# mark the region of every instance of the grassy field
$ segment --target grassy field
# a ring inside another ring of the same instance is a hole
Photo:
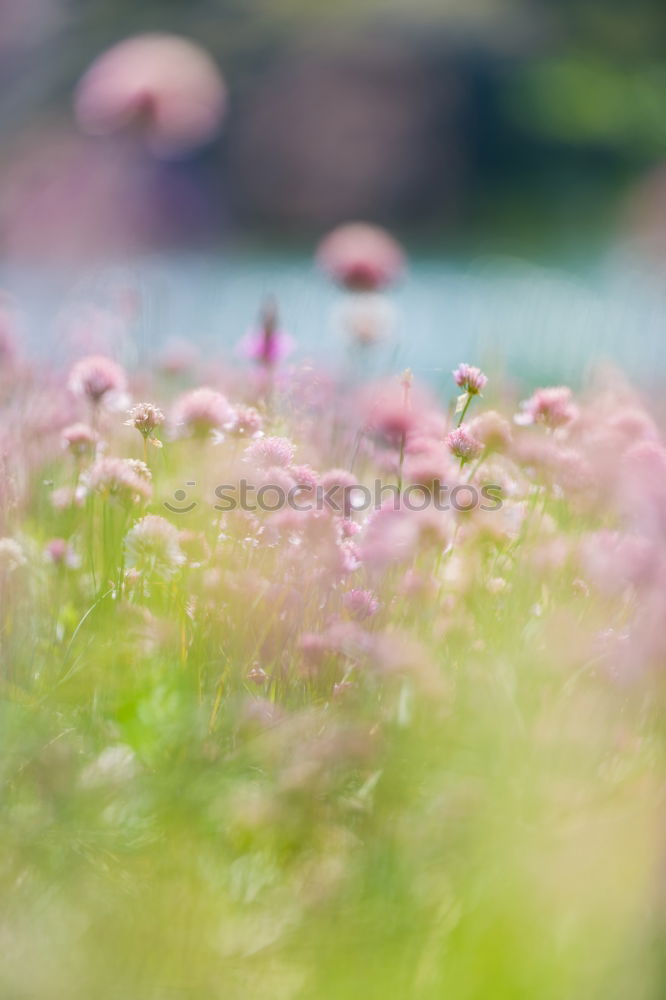
[[[534,394],[521,409],[506,386],[461,367],[448,386],[460,405],[447,408],[408,374],[352,386],[310,366],[236,368],[223,358],[126,372],[111,358],[84,357],[69,372],[6,352],[1,381],[0,706],[2,809],[0,816],[0,994],[7,1000],[169,1000],[173,997],[234,1000],[500,1000],[653,1000],[664,995],[663,701],[666,454],[651,416],[633,390],[616,378],[574,397],[564,388]],[[228,505],[243,483],[264,494],[254,510]],[[379,506],[361,502],[376,482],[392,488]],[[482,503],[489,484],[500,501]]]

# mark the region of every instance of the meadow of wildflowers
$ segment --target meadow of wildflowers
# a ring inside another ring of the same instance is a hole
[[[271,297],[234,352],[198,354],[190,341],[166,344],[158,356],[134,343],[142,296],[129,287],[110,310],[85,302],[63,321],[53,359],[28,354],[17,302],[0,293],[0,1000],[480,1000],[656,1000],[664,996],[665,824],[662,704],[666,635],[666,450],[656,411],[618,372],[598,375],[575,394],[565,385],[517,390],[509,378],[462,357],[443,394],[390,362],[367,363],[395,338],[398,316],[389,291],[407,265],[399,243],[377,226],[356,222],[335,228],[319,245],[315,261],[340,292],[329,333],[347,338],[346,363],[336,372],[303,360]],[[76,90],[73,113],[83,134],[118,144],[91,193],[93,231],[111,216],[131,218],[134,201],[121,197],[136,152],[175,162],[213,139],[225,114],[227,88],[212,60],[189,40],[151,33],[118,43],[92,63]],[[79,192],[66,169],[69,200],[49,195],[73,219]],[[52,211],[29,212],[47,226]]]
[[[638,395],[617,374],[595,381],[576,397],[564,386],[539,388],[522,403],[499,382],[466,362],[451,374],[449,399],[438,399],[406,372],[371,381],[341,377],[286,360],[292,345],[271,302],[239,348],[250,368],[219,357],[200,363],[185,351],[128,371],[119,357],[85,353],[58,369],[27,357],[5,329],[0,380],[0,616],[2,751],[0,994],[8,998],[425,998],[644,998],[663,996],[663,664],[666,647],[666,452],[657,425]],[[374,295],[402,263],[393,246],[369,236],[375,270],[347,255],[344,237],[324,244],[319,259],[354,296]]]

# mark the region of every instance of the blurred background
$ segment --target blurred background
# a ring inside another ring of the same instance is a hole
[[[26,311],[26,336],[46,342],[51,317],[81,298],[104,299],[129,285],[141,298],[145,345],[175,336],[230,348],[248,327],[264,294],[277,293],[285,321],[307,354],[333,350],[321,333],[334,292],[312,271],[312,250],[327,228],[358,217],[385,225],[407,245],[411,273],[398,292],[403,338],[390,360],[432,370],[461,360],[502,359],[528,378],[575,377],[589,363],[607,356],[646,379],[666,370],[666,300],[663,293],[666,250],[666,6],[658,0],[392,0],[142,0],[0,0],[0,284]],[[227,110],[220,133],[185,155],[164,160],[128,136],[92,137],[77,129],[71,101],[78,81],[98,54],[129,35],[156,31],[180,34],[200,44],[214,57],[228,88]]]

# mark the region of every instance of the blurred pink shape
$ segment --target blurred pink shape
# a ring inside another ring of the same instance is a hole
[[[240,341],[237,349],[239,354],[250,360],[268,367],[272,367],[278,364],[294,351],[295,345],[294,339],[285,331],[277,329],[268,334],[265,329],[252,329]]]
[[[334,229],[319,245],[316,255],[317,265],[334,280],[353,290],[373,290],[392,283],[400,277],[405,267],[405,257],[399,244],[389,233],[379,227],[359,222],[346,224]]]
[[[98,57],[79,82],[75,97],[75,114],[81,130],[92,135],[106,135],[131,127],[139,129],[151,151],[160,157],[178,156],[209,141],[219,129],[226,105],[226,88],[216,65],[206,52],[189,40],[165,34],[147,34],[131,38],[117,44]]]
[[[270,297],[264,304],[261,312],[259,325],[246,333],[237,346],[237,353],[244,357],[268,368],[274,367],[292,353],[295,347],[295,341],[290,335],[279,327],[279,317],[276,302]]]
[[[15,362],[19,354],[18,331],[18,311],[11,294],[0,291],[0,370],[4,368],[9,369]]]

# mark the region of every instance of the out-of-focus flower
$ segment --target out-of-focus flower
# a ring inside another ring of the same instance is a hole
[[[109,457],[100,459],[92,466],[87,476],[87,485],[90,490],[116,499],[125,504],[132,504],[149,500],[151,496],[150,475],[149,470],[140,462],[129,460]]]
[[[158,515],[146,515],[137,522],[128,533],[125,540],[125,546],[129,565],[141,572],[157,573],[161,575],[169,575],[176,571],[185,561],[185,556],[180,546],[178,529],[164,518]]]
[[[130,38],[114,46],[97,58],[79,82],[75,97],[76,118],[82,130],[90,135],[105,135],[129,128],[137,128],[154,154],[165,157],[178,156],[209,141],[218,131],[226,105],[226,89],[215,63],[203,49],[185,38],[163,34],[147,34]]]
[[[318,482],[318,476],[309,466],[305,465],[289,466],[289,472],[294,480],[295,485],[299,487],[302,496],[306,496],[310,497],[314,496]]]
[[[210,550],[205,535],[200,532],[186,531],[179,531],[179,544],[188,564],[193,567],[198,567],[204,564],[210,558]]]
[[[472,460],[480,455],[482,450],[482,445],[467,428],[464,424],[452,431],[447,435],[446,442],[448,447],[453,455],[465,462]]]
[[[638,532],[663,540],[666,536],[666,449],[656,442],[650,441],[639,441],[626,451],[622,458],[620,479],[618,485],[618,498],[620,507],[627,521],[635,526]]]
[[[18,353],[17,326],[17,311],[12,297],[6,293],[0,291],[0,371],[11,367],[17,359]]]
[[[178,431],[184,434],[199,438],[205,438],[214,430],[220,430],[233,423],[234,417],[234,411],[226,397],[219,392],[207,387],[200,387],[180,396],[175,402],[172,413],[172,421]]]
[[[331,232],[319,245],[316,256],[318,266],[335,281],[352,290],[363,291],[375,290],[395,282],[404,271],[405,259],[401,247],[393,237],[380,227],[358,222],[342,225]]]
[[[453,373],[456,384],[470,395],[476,395],[481,393],[486,385],[488,380],[486,375],[477,367],[462,362]]]
[[[358,481],[354,475],[345,469],[334,468],[326,471],[320,476],[319,485],[328,508],[334,512],[348,517],[354,508],[354,488],[358,486]]]
[[[76,423],[65,428],[62,432],[62,439],[64,447],[68,450],[77,458],[82,458],[91,456],[94,454],[97,442],[97,436],[93,430],[87,424],[81,423]]]
[[[144,439],[150,441],[155,447],[162,448],[162,443],[154,435],[155,430],[163,424],[165,418],[163,412],[157,407],[149,403],[139,403],[132,408],[129,412],[129,419],[125,422],[126,426],[131,426],[140,432]]]
[[[654,582],[661,555],[650,540],[640,535],[609,531],[600,531],[584,536],[580,546],[580,559],[587,578],[604,593],[619,593],[629,585],[640,587]]]
[[[397,325],[397,313],[394,305],[382,294],[369,292],[357,293],[353,292],[343,298],[334,311],[333,318],[334,328],[361,347],[368,347],[390,338],[394,335]]]
[[[496,411],[489,410],[480,414],[468,423],[470,432],[483,446],[488,451],[504,452],[510,446],[512,438],[510,423]]]
[[[11,574],[22,566],[26,564],[26,558],[22,547],[16,540],[10,537],[2,537],[0,540],[0,571],[6,575]]]
[[[565,386],[538,388],[529,399],[521,403],[521,412],[514,417],[515,422],[520,425],[527,425],[540,423],[550,428],[556,428],[572,422],[578,415],[578,409],[572,401],[572,390]]]
[[[281,362],[292,353],[295,347],[295,342],[291,335],[279,327],[279,318],[275,302],[271,299],[266,302],[262,310],[259,326],[249,331],[240,342],[238,346],[238,352],[244,357],[268,368],[273,368]]]
[[[295,453],[295,446],[288,438],[276,436],[270,436],[258,439],[248,446],[244,453],[244,460],[251,464],[261,468],[277,467],[286,468],[292,464]]]
[[[390,445],[396,447],[403,443],[409,448],[409,439],[414,435],[421,435],[429,428],[432,415],[432,403],[425,393],[406,384],[404,377],[381,380],[366,387],[360,392],[357,403],[365,429],[383,440]]]
[[[379,602],[375,594],[369,590],[356,588],[349,591],[343,596],[343,604],[350,616],[356,620],[361,621],[366,619],[376,614],[380,606]]]
[[[73,488],[66,486],[53,490],[50,496],[50,501],[55,511],[64,511],[81,507],[85,500],[86,492],[85,487],[80,484]]]
[[[73,366],[68,379],[68,386],[71,392],[80,397],[85,397],[94,405],[122,395],[126,389],[126,378],[124,370],[114,360],[102,355],[92,355],[82,359]]]
[[[254,407],[243,405],[235,406],[233,421],[227,428],[228,433],[234,437],[243,438],[253,438],[261,434],[263,427],[263,418],[260,412]]]
[[[306,632],[301,635],[298,645],[307,667],[312,668],[320,667],[328,658],[342,654],[352,660],[360,660],[364,658],[371,645],[371,636],[356,623],[348,621],[340,621],[331,625],[322,632]]]
[[[378,570],[410,560],[421,543],[433,543],[441,550],[450,540],[453,521],[432,507],[421,511],[414,511],[396,505],[396,503],[387,502],[372,514],[368,521],[360,551],[361,560],[371,569]]]
[[[148,483],[152,482],[152,473],[148,465],[143,460],[131,458],[125,460],[134,473]]]
[[[63,566],[72,569],[78,568],[80,564],[80,559],[66,539],[60,538],[53,538],[46,544],[44,552],[46,560],[56,566]]]
[[[441,441],[428,438],[413,438],[408,441],[405,451],[406,456],[403,468],[403,478],[410,483],[428,488],[434,487],[436,483],[443,483],[451,478],[453,464],[450,453]]]

